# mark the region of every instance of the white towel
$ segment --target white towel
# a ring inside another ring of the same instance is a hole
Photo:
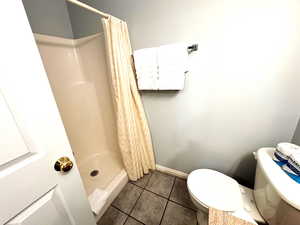
[[[88,199],[92,210],[94,214],[98,215],[100,211],[103,207],[106,202],[108,197],[108,193],[104,190],[99,189],[95,189],[93,193],[88,196]]]
[[[157,77],[158,75],[158,67],[157,52],[157,48],[144,48],[146,49],[142,49],[134,51],[133,55],[134,57],[135,68],[137,73],[137,77],[139,78],[142,77]]]
[[[158,90],[183,90],[184,88],[184,83],[185,77],[181,75],[181,74],[177,72],[173,72],[169,71],[170,74],[166,75],[166,73],[164,76],[160,76],[158,80]]]
[[[157,52],[157,48],[147,48],[143,49],[137,50],[133,52],[134,58],[135,66],[137,77],[138,90],[157,90],[158,88],[158,67]]]
[[[158,47],[158,61],[159,75],[158,90],[181,90],[184,88],[185,74],[187,70],[188,54],[187,49],[187,45],[183,43],[176,44],[166,45]]]
[[[288,161],[291,154],[296,152],[300,152],[300,147],[294,144],[290,143],[279,143],[278,145],[277,143],[276,149],[274,154],[277,160],[284,162],[286,162]]]
[[[290,143],[286,142],[282,142],[282,143],[277,144],[276,148],[282,152],[282,153],[286,154],[290,154],[292,151],[292,154],[294,150],[300,150],[300,146]]]
[[[133,56],[134,54],[135,67],[137,75],[138,90],[182,90],[184,87],[185,77],[185,73],[187,70],[188,54],[187,49],[187,45],[183,43],[174,44],[161,46],[157,48],[147,48],[134,51]]]
[[[282,166],[282,169],[287,172],[287,173],[292,174],[296,176],[298,175],[290,169],[287,165],[288,164],[286,164]]]
[[[163,71],[171,69],[179,69],[184,71],[182,72],[186,72],[188,63],[188,59],[187,44],[183,43],[175,43],[177,44],[164,45],[159,47],[157,51],[158,51],[158,59],[159,71]]]
[[[138,77],[137,81],[138,85],[138,89],[141,90],[158,90],[158,77],[150,76],[148,77]]]
[[[298,152],[294,152],[296,153],[292,153],[289,158],[287,165],[287,167],[289,167],[293,172],[299,176],[300,176],[300,153]]]

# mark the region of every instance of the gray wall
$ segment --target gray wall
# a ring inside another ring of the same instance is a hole
[[[300,33],[299,3],[291,0],[279,1],[271,7],[268,0],[241,1],[237,0],[191,0],[187,1],[175,0],[128,0],[124,1],[114,0],[83,0],[88,4],[127,21],[130,31],[132,46],[136,49],[181,41],[199,43],[199,51],[190,56],[190,71],[186,78],[186,88],[179,92],[143,92],[142,97],[149,122],[158,164],[187,172],[199,168],[212,168],[237,178],[244,179],[252,184],[255,168],[255,162],[250,154],[262,146],[273,146],[278,142],[291,140],[300,113],[300,96],[298,85],[300,81],[298,61],[300,57]],[[82,37],[101,31],[99,18],[77,7],[67,4],[75,38]],[[47,17],[34,11],[36,21],[31,21],[35,32],[64,36],[51,26],[56,23],[47,24],[55,15]],[[68,16],[63,9],[65,16],[54,18],[58,27]],[[55,1],[57,5],[62,5],[61,1]],[[49,4],[50,0],[41,4]],[[25,0],[24,2],[37,2]],[[68,24],[66,30],[70,30]],[[35,23],[45,25],[39,26]]]
[[[71,3],[67,2],[68,11],[70,16],[73,32],[74,37],[75,39],[83,37],[94,34],[98,32],[102,31],[101,17],[96,14]]]
[[[297,86],[300,82],[298,60],[300,53],[300,34],[298,30],[300,18],[296,12],[300,5],[292,1],[283,1],[270,7],[268,1],[208,0],[191,0],[187,1],[175,0],[129,0],[125,1],[113,0],[83,0],[87,3],[103,11],[127,21],[130,31],[132,46],[136,49],[181,41],[199,43],[199,51],[190,57],[190,72],[187,76],[185,90],[178,92],[143,92],[142,97],[150,125],[156,155],[157,163],[169,167],[187,172],[199,168],[209,168],[216,169],[234,177],[253,182],[255,166],[251,153],[262,146],[273,146],[280,141],[290,141],[293,135],[300,111],[300,93]],[[73,30],[80,37],[96,32],[99,24],[96,20],[86,21],[85,27],[81,26]],[[70,10],[71,18],[78,17]]]
[[[298,124],[296,128],[295,132],[293,136],[292,142],[295,144],[300,145],[300,121],[299,119]]]
[[[32,31],[35,33],[50,35],[67,38],[73,38],[73,34],[69,16],[66,4],[64,0],[23,0],[23,4],[25,8],[31,27]]]

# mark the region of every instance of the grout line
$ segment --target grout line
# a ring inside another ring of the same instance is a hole
[[[129,183],[135,185],[137,187],[144,190],[147,190],[146,188],[147,185],[145,187],[142,187],[134,183]],[[148,181],[149,182],[149,181]],[[148,183],[147,183],[148,184]]]
[[[169,201],[167,201],[167,203],[165,207],[160,221],[159,225],[161,225],[162,222],[164,218],[166,209],[168,205]]]
[[[132,216],[129,215],[128,218],[130,217],[131,218],[144,225],[147,225],[145,224]]]
[[[131,184],[135,186],[135,187],[139,187],[138,188],[143,190],[144,188],[137,185],[133,183],[129,182],[127,183],[130,184]]]
[[[168,200],[171,202],[183,207],[187,209],[189,209],[195,212],[196,212],[198,211],[194,209],[183,205],[180,203],[176,202],[172,200]]]
[[[136,201],[129,214],[122,211],[122,210],[111,204],[111,206],[115,208],[126,215],[127,215],[127,217],[124,223],[124,225],[127,221],[129,217],[145,225],[145,224],[134,217],[130,215],[133,211],[141,197],[144,192],[145,191],[149,192],[153,194],[166,200],[167,200],[167,202],[162,215],[159,225],[161,225],[162,222],[165,215],[166,209],[169,203],[170,202],[174,203],[180,206],[193,211],[197,213],[197,212],[195,209],[185,206],[180,203],[174,201],[170,199],[172,192],[175,186],[176,180],[177,179],[182,179],[175,176],[170,175],[166,174],[169,176],[175,177],[174,178],[174,179],[171,190],[168,197],[163,196],[147,189],[146,188],[149,183],[153,173],[152,171],[148,180],[144,187],[141,187],[132,182],[129,181],[129,183],[134,185],[139,188],[143,190],[142,191],[140,195]],[[197,225],[199,225],[199,224],[196,217]],[[159,172],[163,174],[165,173]],[[197,215],[196,216],[197,218]]]
[[[112,205],[110,206],[116,209],[124,214],[127,214],[125,215],[129,216],[128,213],[125,212],[118,208],[118,207]]]
[[[112,207],[114,207],[123,213],[127,215],[127,217],[124,223],[124,225],[127,221],[129,217],[130,217],[139,222],[143,224],[144,225],[145,225],[145,224],[137,219],[130,215],[133,211],[135,207],[137,204],[137,203],[141,197],[141,196],[145,190],[145,188],[148,184],[152,175],[152,173],[149,173],[150,176],[146,184],[145,183],[145,187],[141,187],[137,185],[133,182],[129,181],[128,183],[132,184],[142,190],[139,196],[135,202],[134,205],[130,211],[129,214],[125,212],[124,212],[120,209],[114,206]]]
[[[140,222],[145,225],[145,224],[140,221],[134,217],[129,215],[133,212],[133,211],[136,206],[142,195],[146,189],[146,185],[147,186],[149,182],[151,177],[152,177],[152,172],[149,173],[150,178],[149,176],[148,180],[144,186],[145,187],[141,187],[133,183],[135,185],[138,187],[142,188],[142,191],[140,195],[136,201],[130,212],[128,216],[134,219],[139,222]]]
[[[127,214],[127,217],[124,222],[123,225],[125,225],[128,220],[129,216]]]
[[[185,208],[192,210],[196,212],[197,210],[194,209],[186,206],[180,203],[170,199],[171,194],[173,189],[175,185],[175,180],[174,183],[173,183],[169,198],[166,197],[152,191],[145,188],[142,188],[144,190],[151,193],[156,195],[157,196],[165,199],[172,202],[177,204]],[[136,186],[140,188],[142,187],[138,186],[134,184]]]
[[[145,189],[149,182],[153,172],[149,172],[148,174],[150,177],[149,177],[147,182],[144,187],[142,187],[134,183],[134,181],[129,181],[129,183],[133,184],[138,187],[142,189]],[[144,178],[139,178],[142,179]]]
[[[150,181],[151,177],[150,177],[146,185],[144,186],[146,187],[141,187],[133,183],[130,183],[142,189],[152,193],[167,200],[169,200],[169,198],[161,195],[150,190],[149,190],[146,188],[148,184]],[[174,178],[174,182],[173,182],[171,191],[169,195],[171,194],[175,181],[175,180]],[[152,177],[152,172],[151,175]],[[172,175],[167,175],[170,176]]]
[[[129,215],[132,213],[137,204],[137,203],[141,197],[145,189],[142,189],[142,190],[139,196],[135,202],[134,206],[132,208],[129,213]]]
[[[160,173],[174,178],[174,179],[170,193],[169,192],[168,197],[163,196],[150,190],[149,190],[146,188],[149,182],[150,182],[151,176],[149,179],[147,183],[144,188],[145,190],[154,194],[165,199],[169,200],[169,198],[173,189],[173,185],[174,187],[176,177],[168,174],[163,173],[159,171],[156,171]],[[151,175],[152,177],[152,174]]]
[[[151,175],[148,180],[147,184],[145,185],[143,189],[144,189],[142,193],[145,191],[147,191],[154,194],[159,197],[161,197],[167,200],[166,207],[165,205],[164,209],[159,225],[161,225],[161,224],[163,220],[164,216],[168,203],[168,199],[158,194],[148,190],[146,188],[148,185],[153,174],[152,172]],[[175,178],[173,184],[173,186],[175,182]],[[171,191],[169,195],[171,194],[172,190],[171,188]]]
[[[169,194],[168,200],[170,200],[171,195],[175,185],[176,180],[176,176],[173,182],[171,190]]]
[[[116,209],[127,216],[126,220],[125,220],[124,224],[127,222],[128,218],[129,217],[130,217],[143,224],[144,225],[145,225],[145,224],[132,216],[118,208],[119,207],[114,206],[110,206]]]
[[[181,203],[175,201],[171,199],[170,198],[173,190],[175,186],[176,181],[177,179],[181,179],[182,178],[175,177],[174,184],[173,184],[171,192],[169,197],[168,200],[181,206],[187,209],[188,209],[192,210],[196,212],[198,211],[194,209],[184,205]]]
[[[146,191],[156,195],[159,197],[164,198],[162,199],[168,200],[168,198],[166,197],[156,193],[147,189],[143,189]]]
[[[152,176],[153,172],[149,172],[150,177],[149,178],[147,182],[144,187],[145,190],[146,187],[149,183]]]

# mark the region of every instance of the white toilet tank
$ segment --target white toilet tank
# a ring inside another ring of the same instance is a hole
[[[293,180],[273,161],[272,157],[275,150],[274,148],[262,148],[258,150],[256,155],[257,159],[256,175],[255,179],[254,196],[257,207],[264,219],[271,225],[300,225],[300,185]]]

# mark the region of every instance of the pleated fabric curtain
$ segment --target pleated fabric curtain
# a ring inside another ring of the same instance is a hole
[[[151,138],[149,129],[140,96],[137,87],[133,67],[132,52],[127,25],[127,23],[112,16],[111,16],[106,19],[102,19],[104,29],[107,58],[110,76],[110,78],[117,122],[118,142],[125,168],[128,174],[130,180],[134,181],[140,178],[149,172],[149,169],[155,169],[155,162]]]

